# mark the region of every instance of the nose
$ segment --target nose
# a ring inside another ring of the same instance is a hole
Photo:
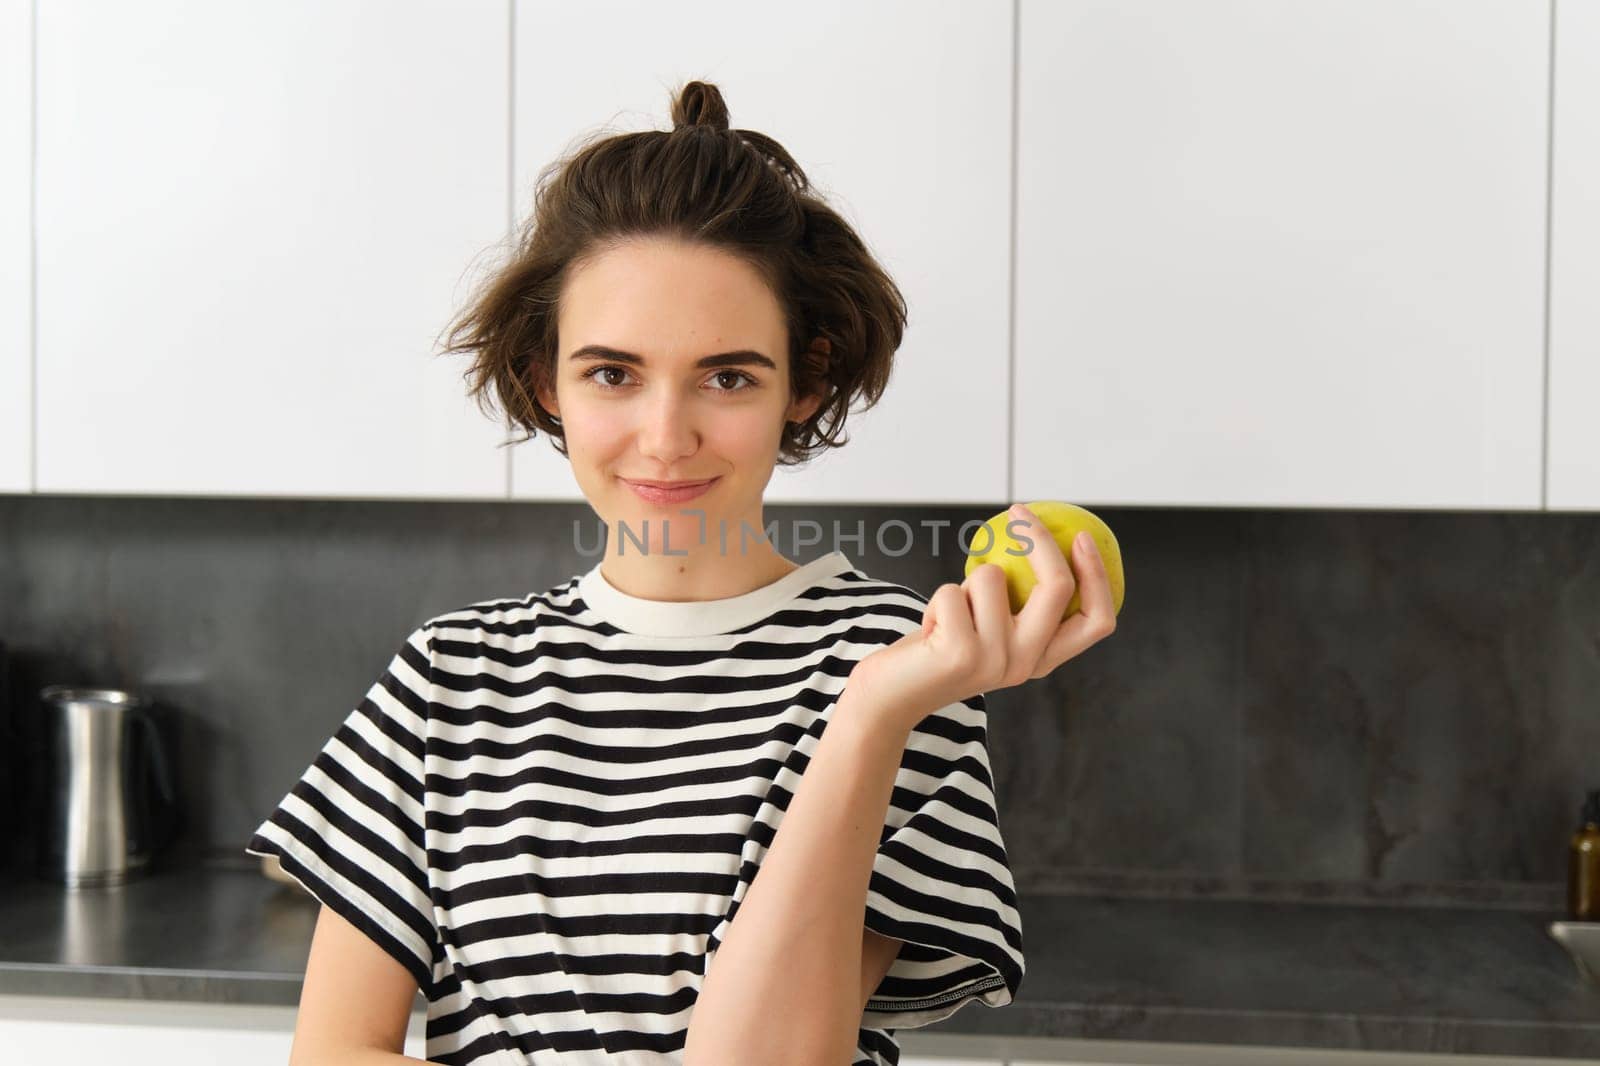
[[[693,421],[692,404],[684,402],[670,390],[664,389],[648,404],[644,406],[635,432],[640,454],[655,460],[665,468],[674,467],[683,456],[692,455],[698,446],[699,432]]]

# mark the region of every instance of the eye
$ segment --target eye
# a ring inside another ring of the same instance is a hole
[[[623,386],[615,385],[599,380],[597,376],[606,371],[616,371],[626,375],[626,370],[621,366],[614,364],[604,364],[597,366],[581,375],[582,379],[595,379],[594,384],[605,390],[615,391]]]
[[[613,371],[627,376],[627,370],[619,364],[601,364],[583,373],[580,378],[591,381],[599,388],[606,391],[618,391],[624,387],[621,383],[614,384],[607,380],[601,379],[600,375]],[[713,374],[711,381],[725,380],[731,376],[735,382],[744,382],[740,386],[725,388],[718,388],[711,390],[729,393],[744,391],[759,386],[759,380],[746,372],[729,369],[724,369]]]
[[[723,370],[713,375],[712,380],[722,379],[726,375],[732,375],[736,381],[743,381],[749,383],[741,388],[718,389],[713,391],[734,392],[756,387],[760,383],[753,376],[742,371],[732,370]]]

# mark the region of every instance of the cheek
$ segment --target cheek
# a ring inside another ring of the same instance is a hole
[[[630,434],[625,420],[616,410],[607,410],[604,405],[596,404],[578,389],[563,396],[564,428],[570,452],[602,456],[618,447]]]
[[[753,407],[719,421],[716,431],[716,439],[721,450],[731,453],[754,456],[764,456],[774,451],[781,438],[783,425],[782,413]]]

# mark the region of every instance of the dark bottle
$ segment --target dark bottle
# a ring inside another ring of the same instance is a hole
[[[1587,798],[1580,814],[1580,826],[1571,838],[1569,860],[1568,916],[1571,920],[1600,922],[1600,789],[1587,791]]]

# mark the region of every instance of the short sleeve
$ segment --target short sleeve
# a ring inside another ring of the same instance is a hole
[[[973,999],[995,1008],[1012,1002],[1026,969],[1015,887],[998,821],[988,752],[986,701],[983,693],[930,714],[917,725],[908,740],[889,804],[884,836],[874,860],[866,904],[866,927],[906,943],[868,1003],[861,1022],[863,1028],[888,1029],[913,1028],[940,1021]]]
[[[245,849],[250,855],[275,855],[285,871],[322,902],[358,928],[409,970],[425,993],[431,986],[435,960],[442,955],[430,897],[424,841],[424,748],[432,666],[431,630],[426,624],[412,632],[356,708],[350,712],[279,805],[256,830]]]

